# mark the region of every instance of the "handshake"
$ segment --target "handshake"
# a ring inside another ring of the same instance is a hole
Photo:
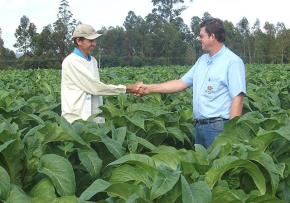
[[[151,92],[150,88],[151,90],[151,85],[149,84],[145,84],[142,82],[136,82],[138,83],[127,85],[126,88],[126,92],[132,93],[136,96],[143,96],[147,95]]]

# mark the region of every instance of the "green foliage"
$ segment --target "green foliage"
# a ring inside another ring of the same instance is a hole
[[[62,196],[72,195],[75,194],[75,178],[73,169],[71,165],[68,161],[68,160],[64,158],[54,154],[46,154],[41,157],[40,162],[40,166],[38,170],[39,172],[44,174],[48,176],[54,185],[58,193]]]
[[[43,178],[34,186],[30,192],[30,196],[34,198],[37,198],[42,199],[47,201],[49,200],[51,201],[56,198],[55,190],[54,186],[51,181],[47,178]]]
[[[61,0],[60,5],[58,9],[57,18],[56,22],[53,23],[54,32],[52,33],[52,37],[53,43],[55,50],[53,50],[57,53],[56,56],[58,58],[59,62],[61,62],[63,58],[67,55],[73,46],[72,41],[72,35],[77,23],[76,24],[76,20],[72,18],[74,16],[73,15],[69,9],[69,2],[66,0]]]
[[[194,134],[192,123],[191,89],[181,93],[168,95],[154,94],[141,98],[123,94],[118,96],[105,97],[105,104],[102,109],[107,122],[102,126],[92,122],[94,115],[87,121],[78,120],[71,125],[60,116],[60,71],[54,70],[0,71],[0,201],[18,203],[27,202],[47,203],[56,202],[154,202],[158,203],[201,202],[229,203],[282,202],[290,202],[289,184],[290,176],[289,142],[290,138],[290,124],[289,67],[280,65],[256,65],[247,67],[247,94],[243,116],[231,120],[226,123],[225,128],[208,150],[199,145],[194,145]],[[142,68],[121,68],[101,69],[101,80],[115,84],[127,84],[142,80],[146,83],[157,82],[180,78],[188,69],[188,67],[146,67]]]
[[[210,203],[212,198],[211,190],[210,189],[208,185],[203,181],[199,181],[192,184],[189,184],[185,178],[185,177],[182,176],[181,178],[182,190],[182,202],[187,203]]]
[[[199,25],[202,20],[212,18],[211,14],[206,12],[201,16],[192,16],[190,25],[185,24],[184,20],[180,17],[182,12],[186,9],[186,1],[182,0],[151,0],[153,7],[152,12],[143,17],[136,15],[134,11],[129,11],[123,22],[123,26],[112,26],[104,27],[98,31],[104,35],[97,39],[97,47],[93,54],[97,59],[101,67],[129,66],[140,67],[147,65],[153,66],[162,65],[192,65],[203,53],[200,43],[198,39],[199,33]],[[35,25],[31,22],[27,16],[22,16],[18,27],[15,32],[16,42],[14,46],[24,55],[17,58],[14,52],[4,47],[4,42],[1,36],[1,29],[0,32],[0,69],[7,69],[12,67],[19,69],[60,68],[63,58],[71,52],[74,46],[71,39],[73,31],[76,26],[79,22],[73,18],[73,14],[70,10],[69,1],[65,0],[61,0],[57,12],[56,21],[43,27],[43,29],[38,33]],[[244,60],[245,63],[252,64],[258,64],[262,63],[271,64],[286,64],[290,62],[290,33],[284,23],[278,22],[276,25],[267,21],[263,26],[258,18],[251,28],[251,26],[245,16],[235,25],[227,20],[223,21],[226,32],[226,38],[225,45],[231,49]]]
[[[88,200],[96,194],[100,192],[104,192],[107,188],[111,186],[111,183],[108,182],[101,179],[99,179],[95,181],[81,194],[80,199],[83,200]]]
[[[25,16],[22,16],[20,20],[20,24],[16,30],[15,36],[17,40],[17,41],[14,46],[21,52],[25,55],[32,51],[33,51],[33,37],[35,37],[37,35],[36,30],[36,26],[32,23],[30,21],[28,17],[24,15]]]
[[[5,170],[5,169],[0,166],[0,200],[6,200],[11,189],[11,185],[10,178],[8,174]]]

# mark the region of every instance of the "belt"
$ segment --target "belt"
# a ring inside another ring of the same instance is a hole
[[[199,119],[194,119],[193,122],[194,126],[196,124],[201,124],[199,125],[214,123],[220,121],[224,121],[229,120],[221,117],[211,117],[213,118]]]

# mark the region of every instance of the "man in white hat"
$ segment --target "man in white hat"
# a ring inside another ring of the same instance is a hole
[[[98,34],[92,26],[85,24],[79,24],[76,28],[73,34],[73,40],[76,47],[72,53],[65,58],[62,64],[61,89],[61,103],[62,115],[67,121],[71,123],[76,120],[81,119],[85,120],[92,115],[101,112],[99,108],[103,103],[103,100],[102,96],[111,95],[117,95],[121,93],[131,92],[132,93],[136,92],[138,88],[138,84],[125,86],[123,85],[119,85],[103,84],[100,80],[97,61],[94,57],[90,55],[93,50],[96,46],[96,39],[102,34]],[[95,118],[97,123],[104,123],[104,118],[102,117]]]

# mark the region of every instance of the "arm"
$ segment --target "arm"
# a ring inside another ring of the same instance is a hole
[[[188,87],[188,85],[184,82],[181,80],[173,80],[162,83],[154,84],[143,85],[140,90],[144,92],[141,94],[157,93],[173,93],[182,91]]]
[[[230,115],[230,119],[235,118],[233,117],[239,116],[241,115],[243,106],[244,95],[245,94],[241,93],[240,94],[234,97],[231,104]]]
[[[228,70],[228,83],[229,93],[232,99],[232,101],[230,109],[230,119],[235,118],[233,117],[238,116],[242,114],[243,103],[244,97],[246,93],[246,85],[245,72],[245,68],[244,63],[240,60],[236,60],[232,61],[231,65]]]
[[[72,83],[85,92],[86,92],[93,95],[116,95],[120,93],[125,93],[126,91],[126,86],[122,85],[117,85],[105,84],[94,78],[90,71],[80,64],[73,64],[68,62],[63,64],[63,70],[62,74],[64,74],[64,83],[70,84]]]

